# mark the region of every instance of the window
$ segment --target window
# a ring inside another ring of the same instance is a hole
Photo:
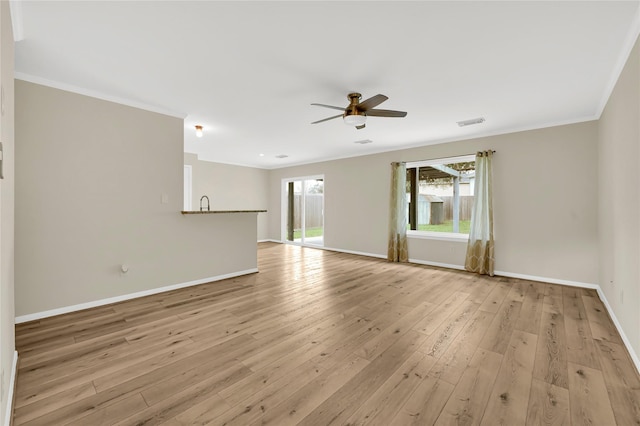
[[[466,238],[469,232],[474,195],[475,171],[475,155],[463,156],[407,163],[408,235],[435,236],[457,238]]]
[[[282,212],[282,239],[295,244],[323,246],[324,242],[324,176],[315,176],[311,177],[283,179]]]

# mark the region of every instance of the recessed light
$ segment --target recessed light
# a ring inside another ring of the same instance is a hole
[[[369,139],[364,139],[366,140],[361,140],[353,142],[356,144],[364,144],[362,145],[372,143],[373,141]]]
[[[275,158],[284,159],[282,158],[286,158],[289,156],[285,154],[278,154],[280,155],[276,155]]]
[[[470,125],[479,124],[485,122],[485,119],[482,117],[478,117],[480,118],[471,119],[457,122],[458,126],[462,127]]]
[[[259,154],[260,157],[264,157],[266,155],[262,153]]]

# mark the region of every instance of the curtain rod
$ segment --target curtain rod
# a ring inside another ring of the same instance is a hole
[[[475,153],[466,154],[451,156],[435,158],[431,158],[422,160],[416,160],[408,161],[412,163],[416,163],[424,161],[431,161],[450,158],[458,157],[471,156],[475,156],[477,152],[481,152],[483,151],[478,151]],[[400,162],[393,162],[390,164],[397,163],[405,164],[408,162],[406,161],[402,161]],[[492,153],[496,153],[496,151],[494,150],[485,150],[487,151],[491,151]]]

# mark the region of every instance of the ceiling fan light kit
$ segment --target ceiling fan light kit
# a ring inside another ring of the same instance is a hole
[[[361,94],[356,92],[349,93],[347,97],[350,101],[349,105],[345,108],[325,104],[313,103],[311,105],[323,107],[338,110],[343,110],[343,114],[337,115],[313,122],[312,124],[316,124],[340,117],[343,117],[344,123],[357,129],[365,128],[366,116],[389,117],[405,117],[408,113],[401,111],[373,109],[378,105],[387,100],[387,96],[380,94],[374,96],[360,103]]]
[[[365,124],[366,120],[366,116],[364,115],[345,115],[343,119],[343,120],[346,125],[353,126],[360,126]]]

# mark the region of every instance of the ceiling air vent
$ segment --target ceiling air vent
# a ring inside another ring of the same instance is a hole
[[[471,119],[457,122],[458,126],[463,127],[471,125],[479,124],[485,122],[485,119],[482,117],[479,118]]]
[[[278,154],[280,155],[276,155],[275,158],[284,159],[282,158],[286,158],[289,156],[285,154]]]
[[[363,140],[356,141],[353,143],[358,144],[363,144],[361,145],[372,143],[373,141],[369,139],[365,139]]]

